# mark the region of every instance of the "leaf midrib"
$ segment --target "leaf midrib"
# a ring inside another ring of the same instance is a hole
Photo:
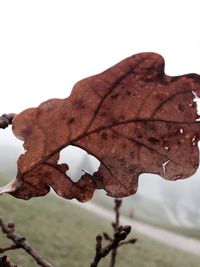
[[[87,137],[92,134],[97,133],[103,130],[110,129],[114,127],[131,123],[142,122],[140,123],[150,122],[167,123],[185,125],[199,124],[200,122],[200,121],[184,121],[186,122],[167,120],[156,119],[142,118],[136,118],[134,119],[130,119],[116,122],[108,125],[102,126],[93,130],[92,130],[87,133],[82,134],[75,138],[67,142],[60,146],[55,150],[50,153],[42,159],[35,164],[28,170],[21,174],[22,176],[20,177],[24,177],[25,176],[42,164],[44,163],[67,146],[72,145],[81,140]],[[140,144],[144,145],[143,143]]]

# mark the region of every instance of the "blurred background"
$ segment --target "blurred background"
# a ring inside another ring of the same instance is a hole
[[[103,71],[123,59],[133,54],[148,51],[160,53],[165,59],[166,64],[165,73],[172,76],[188,73],[200,73],[200,41],[199,28],[200,22],[198,1],[171,1],[143,0],[139,1],[131,0],[107,1],[103,0],[45,1],[14,1],[0,1],[0,114],[13,112],[18,113],[27,108],[37,106],[42,102],[50,98],[64,98],[69,95],[74,84],[81,79]],[[129,218],[191,238],[200,239],[200,170],[194,176],[185,180],[170,182],[154,175],[145,174],[140,177],[139,187],[137,194],[123,200],[122,214]],[[83,266],[77,258],[84,260],[88,265],[91,251],[83,255],[81,247],[75,240],[79,240],[72,225],[82,229],[84,213],[80,207],[76,206],[77,214],[71,214],[73,204],[69,203],[62,204],[43,199],[32,200],[27,203],[20,200],[14,200],[10,195],[0,198],[0,213],[6,217],[17,221],[22,232],[27,235],[26,226],[31,219],[33,226],[29,231],[34,233],[38,223],[38,211],[43,224],[48,225],[50,216],[56,213],[58,220],[51,218],[52,223],[51,227],[53,236],[53,228],[57,229],[54,240],[57,240],[55,245],[42,231],[40,235],[46,238],[51,246],[39,248],[51,258],[50,252],[53,248],[57,251],[63,247],[64,223],[73,232],[75,237],[66,246],[65,252],[58,252],[61,260],[57,266],[65,266],[65,261],[70,262],[70,266]],[[122,253],[121,258],[123,266],[133,266],[130,258],[134,256],[137,260],[137,267],[144,266],[199,266],[199,256],[176,250],[141,236],[141,242],[131,256],[125,261]],[[0,186],[16,176],[16,160],[23,151],[22,142],[14,137],[10,128],[5,130],[0,130]],[[98,169],[99,163],[97,159],[77,147],[67,147],[62,151],[60,161],[68,163],[70,167],[68,174],[75,182],[86,169],[90,174]],[[100,190],[91,202],[110,210],[113,208],[113,200]],[[87,215],[94,224],[90,228],[99,232],[106,222]],[[29,236],[36,246],[41,243],[41,239],[34,234]],[[22,260],[30,266],[36,266],[21,254],[16,260]],[[67,248],[72,248],[76,242],[77,251],[68,255]],[[70,218],[75,221],[68,226]],[[85,227],[90,223],[86,218]],[[65,212],[69,212],[69,216],[63,216]],[[96,240],[94,235],[90,245]],[[61,210],[61,205],[66,208]],[[93,229],[94,225],[99,226]]]

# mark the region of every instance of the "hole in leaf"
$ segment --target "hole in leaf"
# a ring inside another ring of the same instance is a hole
[[[200,119],[200,99],[194,91],[192,92],[194,96],[193,102],[194,101],[196,103],[197,113],[198,117],[196,121],[199,121]]]
[[[168,163],[169,165],[170,160],[165,161],[167,162],[162,163],[163,173],[164,174],[166,174],[166,167]]]
[[[164,148],[167,152],[170,151],[170,147],[169,146],[165,146]]]
[[[89,154],[84,150],[78,147],[70,145],[61,151],[60,154],[59,164],[63,163],[67,163],[67,164],[69,168],[66,173],[71,179],[72,181],[77,182],[84,173],[86,172],[92,175],[93,173],[97,171],[100,165],[100,161],[98,160],[93,156]]]

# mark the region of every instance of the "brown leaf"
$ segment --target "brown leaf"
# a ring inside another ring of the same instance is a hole
[[[17,179],[10,189],[12,196],[26,199],[47,194],[51,186],[60,196],[68,199],[75,198],[81,201],[86,201],[91,198],[95,189],[105,189],[110,196],[117,197],[123,197],[133,194],[137,191],[139,175],[143,173],[154,173],[170,180],[182,179],[191,176],[197,169],[199,162],[199,153],[197,143],[199,139],[200,125],[198,121],[197,109],[193,94],[200,95],[200,76],[196,74],[189,74],[175,77],[171,77],[164,74],[164,60],[160,55],[152,53],[141,53],[128,58],[102,73],[79,81],[74,87],[70,96],[65,99],[51,99],[43,103],[37,108],[32,108],[24,111],[15,118],[13,124],[13,130],[15,135],[23,140],[26,153],[19,158]],[[69,145],[79,146],[97,158],[101,163],[99,170],[92,176],[86,173],[75,184],[66,174],[67,164],[58,164],[60,150]]]

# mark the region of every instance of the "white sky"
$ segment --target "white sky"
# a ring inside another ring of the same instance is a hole
[[[100,72],[132,54],[145,51],[153,51],[162,54],[166,60],[166,72],[171,75],[183,74],[189,72],[200,72],[200,17],[199,13],[200,7],[199,1],[183,1],[129,0],[83,0],[63,1],[55,0],[13,1],[0,1],[0,114],[10,112],[18,113],[24,109],[32,106],[36,106],[43,101],[53,97],[64,98],[69,94],[74,83],[83,78]]]
[[[18,113],[24,109],[37,105],[50,98],[63,98],[68,96],[75,82],[86,77],[100,72],[113,65],[119,61],[138,52],[150,51],[162,54],[166,61],[166,73],[170,75],[176,75],[193,72],[200,73],[200,1],[168,0],[78,0],[69,1],[53,0],[37,0],[31,1],[23,0],[0,0],[0,114],[12,112]],[[1,135],[7,134],[8,131],[2,131]]]

